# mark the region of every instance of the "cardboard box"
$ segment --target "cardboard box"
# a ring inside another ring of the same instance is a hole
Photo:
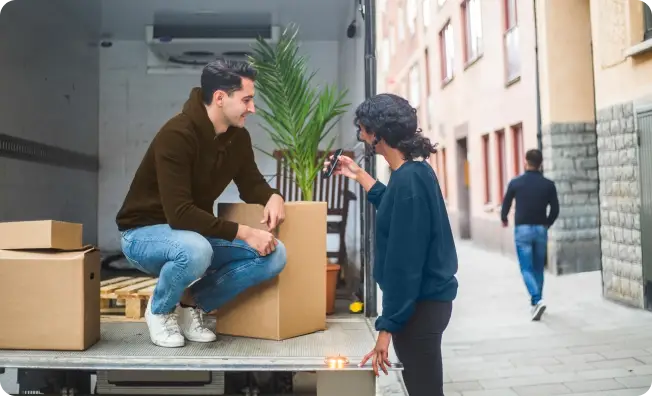
[[[49,220],[41,221],[28,221],[6,222],[0,223],[0,249],[46,249],[77,250],[83,248],[82,235],[83,229],[81,224]]]
[[[326,202],[289,202],[285,204],[286,216],[284,223],[278,229],[277,238],[284,243],[287,253],[287,263],[282,273],[276,278],[248,290],[215,312],[216,318],[216,332],[223,334],[275,340],[282,340],[326,329],[326,316],[327,206]],[[263,214],[263,207],[259,205],[235,203],[237,204],[218,204],[218,215],[223,218],[256,228],[265,229],[265,224],[260,224]]]
[[[53,251],[0,250],[0,302],[0,323],[0,349],[51,350],[64,350],[77,351],[87,349],[100,339],[100,313],[99,309],[100,269],[100,255],[98,250],[92,247],[86,247],[76,251]]]

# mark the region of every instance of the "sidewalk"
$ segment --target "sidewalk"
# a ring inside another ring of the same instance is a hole
[[[467,242],[457,241],[460,268],[459,272],[460,290],[454,308],[452,321],[444,336],[445,396],[555,396],[559,395],[606,396],[641,396],[652,386],[652,313],[643,310],[631,309],[603,299],[601,293],[601,273],[597,272],[556,277],[547,274],[544,287],[544,297],[548,308],[540,322],[531,322],[529,315],[529,297],[523,284],[516,261],[496,253],[484,251]]]

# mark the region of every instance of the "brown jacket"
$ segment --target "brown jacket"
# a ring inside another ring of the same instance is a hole
[[[204,236],[231,240],[235,239],[239,224],[216,218],[213,213],[214,202],[233,180],[239,189],[241,199],[247,203],[266,204],[271,195],[279,192],[269,186],[261,174],[255,162],[251,139],[247,129],[231,127],[224,134],[216,135],[202,102],[200,88],[194,88],[181,113],[169,120],[153,139],[135,175],[122,207],[118,212],[116,220],[120,231],[147,225],[168,224],[174,229],[195,231]]]

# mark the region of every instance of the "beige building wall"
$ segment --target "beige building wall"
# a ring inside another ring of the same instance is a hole
[[[605,296],[632,306],[651,309],[652,252],[641,242],[650,239],[652,182],[652,41],[652,11],[639,0],[590,0],[594,50],[593,58],[594,62],[597,117],[597,142],[600,184],[599,195],[600,205],[602,264]],[[644,9],[648,12],[645,24]]]

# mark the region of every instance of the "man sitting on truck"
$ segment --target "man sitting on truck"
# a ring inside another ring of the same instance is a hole
[[[182,347],[186,341],[209,342],[216,340],[216,334],[203,325],[202,315],[218,308],[245,290],[278,275],[286,264],[285,246],[270,232],[284,220],[284,198],[266,182],[255,163],[250,134],[244,127],[246,117],[254,111],[254,83],[257,72],[246,62],[218,60],[206,65],[201,76],[201,87],[192,89],[182,111],[165,123],[152,141],[136,173],[117,218],[123,252],[130,263],[141,271],[160,277],[147,306],[145,317],[152,342],[161,347]],[[268,232],[222,219],[213,215],[213,204],[231,181],[235,182],[243,202],[264,205],[263,223],[267,223]]]

